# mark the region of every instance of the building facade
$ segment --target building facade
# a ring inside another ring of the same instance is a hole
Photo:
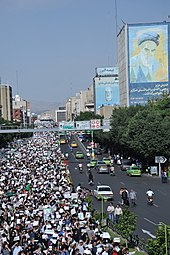
[[[87,90],[83,91],[81,91],[74,96],[69,98],[66,102],[66,119],[67,121],[71,120],[75,120],[73,119],[80,114],[80,112],[90,111],[94,111],[94,101],[93,86],[91,85]]]
[[[13,97],[12,106],[13,104],[13,120],[24,125],[25,126],[30,124],[31,123],[30,110],[30,103],[26,100],[22,99],[19,95],[15,95],[15,97]]]
[[[66,107],[59,107],[59,109],[55,111],[56,115],[56,122],[58,123],[64,121],[66,121]]]
[[[140,104],[143,105],[147,104],[148,100],[153,100],[159,97],[164,93],[169,93],[170,89],[170,81],[169,62],[170,42],[169,37],[170,31],[170,22],[161,22],[157,23],[148,23],[130,24],[126,24],[120,31],[118,35],[118,57],[119,77],[120,99],[120,106],[127,106]]]
[[[0,99],[1,111],[1,115],[4,120],[11,121],[13,120],[12,103],[12,87],[10,85],[6,84],[0,84]]]

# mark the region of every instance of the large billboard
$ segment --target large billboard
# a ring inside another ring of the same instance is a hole
[[[168,70],[169,62],[169,23],[161,23],[156,24],[148,24],[128,25],[128,73],[129,95],[129,105],[143,104],[147,103],[149,99],[153,99],[158,97],[164,93],[169,91],[169,74]]]
[[[97,111],[103,106],[110,106],[119,105],[119,86],[118,77],[95,77],[94,82],[95,101],[95,111]]]

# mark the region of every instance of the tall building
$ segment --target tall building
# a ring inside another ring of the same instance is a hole
[[[69,98],[66,103],[66,120],[74,120],[75,117],[80,114],[80,112],[90,111],[94,111],[94,98],[93,89],[93,85],[90,85],[87,90],[83,91],[81,91],[74,96]]]
[[[59,107],[59,109],[55,111],[56,115],[56,122],[58,123],[64,121],[66,121],[66,107]]]
[[[152,23],[126,24],[120,31],[117,36],[118,40],[118,59],[119,77],[120,99],[120,105],[123,106],[137,105],[138,104],[144,105],[151,99],[155,99],[159,97],[164,93],[169,93],[170,87],[169,57],[170,45],[169,35],[170,29],[170,22],[160,22],[158,23]]]
[[[118,68],[116,67],[103,67],[101,68],[96,68],[96,74],[93,80],[94,88],[94,102],[95,112],[96,114],[100,114],[100,108],[107,106],[108,109],[108,106],[115,108],[118,104],[119,106],[119,83]]]
[[[18,95],[17,94],[14,98],[13,96],[12,106],[13,104],[13,120],[22,124],[25,126],[26,126],[26,125],[31,123],[30,108],[30,104],[27,100],[23,99]]]
[[[10,85],[4,84],[0,84],[0,104],[2,108],[1,107],[2,118],[3,118],[8,121],[12,121],[13,120],[12,105],[12,87]]]

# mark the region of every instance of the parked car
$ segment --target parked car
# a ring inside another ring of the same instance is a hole
[[[75,156],[77,160],[78,159],[84,159],[84,154],[82,152],[78,151],[77,151]]]
[[[132,165],[132,160],[130,159],[121,159],[121,162],[120,167],[122,171],[126,171],[128,168],[128,167]]]
[[[97,163],[95,167],[95,168],[98,174],[99,173],[105,173],[109,174],[110,170],[109,172],[109,168],[105,162],[101,161],[97,161]]]
[[[126,171],[127,175],[130,176],[141,176],[141,168],[140,170],[139,166],[129,166],[127,170]]]
[[[108,200],[112,200],[113,198],[113,194],[114,196],[112,189],[111,190],[110,186],[106,185],[98,185],[94,191],[94,197],[97,199],[103,199],[101,198]]]

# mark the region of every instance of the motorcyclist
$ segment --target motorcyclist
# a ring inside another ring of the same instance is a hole
[[[79,163],[78,168],[79,166],[79,171],[82,171],[83,167],[82,163]]]
[[[153,198],[154,192],[150,189],[148,189],[147,193],[146,191],[147,199],[148,203],[153,203]]]
[[[94,182],[93,175],[91,171],[89,171],[89,177],[88,175],[89,179],[89,183],[93,183]]]
[[[151,189],[148,189],[148,191],[146,193],[148,197],[153,197],[154,193]]]

